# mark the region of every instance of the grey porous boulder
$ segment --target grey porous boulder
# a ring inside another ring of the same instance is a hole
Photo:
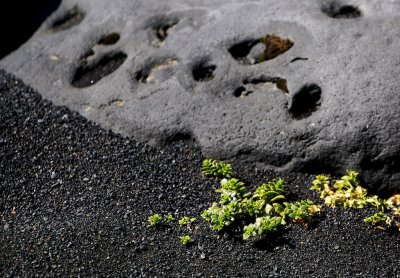
[[[179,139],[192,139],[197,141],[206,157],[254,162],[259,166],[285,172],[299,172],[343,174],[347,168],[359,171],[366,184],[378,191],[400,191],[400,2],[392,0],[273,0],[165,0],[65,0],[24,45],[1,60],[0,66],[21,79],[57,105],[64,105],[106,128],[151,144],[161,144]]]

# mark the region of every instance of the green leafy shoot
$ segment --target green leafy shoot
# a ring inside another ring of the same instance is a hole
[[[366,196],[366,203],[370,205],[376,209],[376,210],[384,212],[384,211],[388,210],[393,207],[389,201],[387,200],[382,199],[375,195],[373,196]]]
[[[231,202],[225,205],[220,206],[214,202],[213,205],[202,213],[202,217],[208,222],[209,222],[212,229],[216,231],[222,231],[225,227],[229,227],[236,219],[240,217],[242,211],[240,203],[236,202]]]
[[[227,179],[231,178],[232,173],[233,171],[231,165],[227,163],[223,162],[219,162],[215,160],[209,159],[207,159],[203,161],[202,166],[202,171],[203,175],[208,176],[213,176],[220,179],[227,178]]]
[[[272,232],[273,232],[277,231],[278,227],[282,225],[282,218],[277,216],[272,217],[270,216],[266,216],[264,217],[258,217],[255,222],[244,227],[243,239],[248,240],[252,237],[254,237],[260,235],[266,235]]]
[[[179,237],[180,239],[181,244],[186,245],[187,245],[193,242],[192,238],[188,235],[184,235]]]
[[[148,225],[146,226],[151,227],[157,227],[161,225],[162,221],[162,217],[158,214],[155,214],[148,217]]]
[[[390,208],[399,207],[400,207],[400,194],[396,194],[392,196],[387,200],[387,202]]]
[[[184,217],[180,219],[178,223],[180,223],[178,224],[182,226],[186,225],[189,225],[195,221],[196,221],[196,218],[191,218],[187,216],[184,216]]]
[[[165,220],[168,224],[169,223],[175,220],[175,218],[170,214],[166,216],[165,215]]]
[[[267,183],[265,183],[258,187],[253,195],[253,199],[265,200],[265,202],[272,203],[281,200],[285,199],[284,192],[285,194],[284,186],[285,188],[285,184],[284,180],[280,179],[275,179]]]
[[[328,177],[324,175],[317,175],[313,181],[312,184],[311,189],[314,190],[322,191],[323,190],[327,187],[329,188],[330,181]]]
[[[358,173],[354,171],[347,171],[347,174],[343,176],[340,180],[336,180],[333,184],[333,186],[330,186],[330,181],[328,177],[320,175],[316,177],[312,183],[311,189],[321,191],[321,199],[324,199],[326,205],[332,207],[341,206],[349,208],[357,208],[359,209],[364,208],[369,205],[383,211],[388,206],[387,202],[377,197],[376,195],[372,196],[368,195],[367,190],[359,185],[358,177]]]
[[[392,218],[387,215],[387,214],[380,211],[371,216],[364,219],[364,222],[372,225],[379,229],[385,230],[392,225]]]
[[[344,191],[352,191],[357,187],[359,186],[358,177],[359,174],[357,172],[349,170],[347,170],[347,174],[343,176],[342,177],[340,180],[335,181],[334,186],[334,188]]]
[[[216,192],[221,194],[221,198],[220,203],[222,204],[226,204],[230,202],[243,200],[242,199],[247,195],[247,190],[243,182],[241,182],[237,179],[233,178],[228,180],[226,179],[222,179],[221,182],[221,188],[216,190]]]
[[[259,217],[268,215],[272,216],[274,213],[282,216],[283,208],[281,203],[285,198],[285,189],[284,191],[285,184],[282,179],[275,179],[267,183],[264,183],[255,190],[254,194],[249,198],[245,198],[242,202],[244,212],[245,211],[251,216]]]
[[[400,195],[396,194],[386,200],[380,198],[376,195],[369,195],[366,189],[361,186],[358,180],[358,173],[354,171],[347,171],[347,174],[340,179],[335,181],[332,186],[328,177],[320,175],[315,177],[314,181],[312,182],[311,189],[321,191],[321,199],[324,199],[326,205],[331,207],[342,206],[346,208],[352,208],[361,209],[369,206],[377,211],[375,214],[364,219],[364,222],[370,224],[379,229],[385,230],[394,225],[400,229],[400,222],[396,220],[396,217],[400,216]]]
[[[310,200],[302,200],[297,202],[289,203],[285,202],[284,205],[286,206],[285,210],[285,214],[295,222],[298,223],[303,223],[307,224],[311,221],[311,216],[320,211],[320,205],[316,205]]]
[[[216,231],[220,231],[226,227],[230,226],[232,223],[242,215],[242,205],[241,203],[242,199],[248,195],[247,190],[243,182],[241,182],[237,179],[231,178],[233,179],[222,179],[221,184],[221,188],[216,190],[216,192],[221,194],[219,204],[215,203],[208,209],[201,214],[203,218],[210,223],[212,229]]]
[[[257,187],[254,193],[249,192],[243,183],[237,179],[233,178],[227,179],[225,178],[221,180],[221,187],[215,191],[220,194],[220,199],[218,203],[214,202],[211,207],[203,212],[202,216],[210,225],[212,229],[218,232],[228,228],[234,223],[240,220],[250,224],[244,227],[243,239],[247,240],[254,236],[261,235],[265,235],[276,230],[281,226],[287,224],[286,219],[293,219],[293,222],[309,223],[312,215],[319,211],[319,206],[314,205],[312,201],[307,200],[293,203],[282,203],[285,199],[285,182],[281,179],[275,179]]]

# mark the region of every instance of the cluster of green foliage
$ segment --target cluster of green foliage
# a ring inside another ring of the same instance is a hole
[[[283,179],[274,179],[258,186],[254,192],[249,192],[244,183],[237,179],[232,177],[232,168],[230,164],[209,159],[203,160],[202,173],[206,176],[212,176],[220,180],[221,187],[215,190],[220,195],[219,202],[214,202],[211,207],[203,212],[202,216],[210,225],[212,229],[219,232],[230,227],[235,223],[240,224],[245,223],[243,230],[243,239],[248,240],[253,237],[261,235],[265,236],[285,225],[290,221],[307,225],[311,222],[312,216],[320,211],[321,207],[309,199],[291,202],[286,201],[285,189],[286,185]],[[376,209],[376,213],[364,219],[364,222],[368,223],[379,229],[385,229],[396,226],[400,231],[400,194],[394,195],[386,200],[382,199],[375,195],[369,195],[366,189],[361,186],[358,180],[358,172],[348,170],[346,175],[332,182],[328,176],[318,174],[312,182],[311,189],[319,191],[326,206],[333,207],[339,206],[358,209],[369,207]],[[176,220],[171,214],[163,217],[157,214],[148,217],[148,227],[159,227]],[[185,216],[178,220],[178,224],[187,228],[192,232],[192,225],[197,219],[193,217]],[[192,244],[193,240],[190,235],[184,235],[179,237],[181,244],[186,245]]]
[[[232,172],[232,168],[230,164],[223,162],[219,162],[215,160],[209,159],[207,159],[203,161],[202,166],[202,173],[206,176],[213,176],[220,179],[225,178],[231,178]]]
[[[391,227],[396,227],[400,232],[400,194],[396,194],[386,200],[385,201],[386,206],[384,210],[378,212],[371,216],[364,219],[364,222],[369,223],[375,227],[379,229],[385,230]]]
[[[400,216],[400,194],[395,194],[387,200],[387,204],[392,208],[392,212],[394,216]]]
[[[378,210],[383,210],[387,208],[387,204],[386,201],[381,199],[376,195],[370,196],[365,188],[361,187],[358,180],[358,173],[351,171],[347,171],[347,174],[345,175],[339,180],[334,181],[332,186],[329,177],[322,175],[316,176],[312,184],[311,189],[321,191],[321,198],[324,199],[326,205],[331,207],[342,206],[349,208],[364,208],[369,205],[374,207]]]
[[[151,227],[156,228],[161,226],[164,224],[171,223],[176,219],[170,214],[163,217],[158,214],[155,214],[148,217],[148,223],[147,227]],[[185,224],[190,231],[191,229],[191,224],[195,222],[196,218],[185,216],[178,221],[179,226],[185,226]],[[180,237],[180,242],[184,245],[188,245],[193,242],[193,239],[188,235],[184,235]]]
[[[283,202],[286,198],[284,188],[286,183],[281,179],[275,179],[261,185],[252,193],[248,191],[243,182],[225,175],[221,182],[221,187],[215,191],[220,194],[220,199],[218,203],[214,202],[211,207],[203,212],[202,216],[210,225],[213,230],[220,231],[230,226],[234,223],[242,220],[250,224],[243,227],[243,239],[246,240],[258,235],[266,235],[271,232],[275,231],[281,226],[287,224],[288,219],[292,219],[293,221],[308,224],[312,215],[319,211],[319,207],[309,200],[305,200],[297,202]],[[218,177],[222,176],[215,172],[208,167],[205,171],[203,167],[203,174]],[[202,163],[208,165],[210,161],[217,165],[225,165],[225,167],[232,169],[231,165],[221,162],[216,162],[215,160],[207,160],[207,163]],[[222,167],[215,167],[216,172]]]
[[[365,223],[368,223],[374,226],[379,229],[385,230],[392,225],[392,219],[385,213],[381,211],[378,212],[369,217],[366,217],[364,220]]]
[[[183,245],[187,245],[193,242],[192,238],[188,235],[184,235],[180,237],[180,240]]]
[[[155,214],[148,217],[148,227],[159,227],[166,223],[169,223],[174,221],[176,219],[170,214],[163,217],[158,214]]]
[[[155,214],[148,217],[148,225],[146,226],[151,227],[157,227],[161,226],[163,218],[158,214]]]
[[[170,214],[171,215],[167,215],[165,218],[165,220],[168,224],[169,223],[175,220],[175,218]]]
[[[351,208],[360,209],[368,207],[374,208],[377,212],[373,215],[364,219],[364,222],[369,223],[380,229],[386,229],[395,225],[400,228],[400,223],[395,218],[400,215],[400,195],[395,195],[387,200],[382,199],[375,195],[369,195],[366,189],[360,186],[358,179],[358,173],[354,171],[347,171],[347,174],[332,183],[328,177],[324,175],[320,175],[316,176],[312,183],[311,188],[312,190],[316,190],[321,192],[320,198],[324,200],[326,205],[331,207],[342,206],[346,208]]]
[[[180,223],[178,224],[182,226],[186,225],[189,225],[195,221],[196,221],[196,218],[191,218],[187,216],[184,216],[184,217],[180,219],[178,223]]]
[[[308,200],[300,200],[302,201],[298,201],[290,203],[284,203],[285,207],[286,206],[285,210],[285,214],[287,214],[289,218],[293,221],[297,223],[309,223],[311,220],[311,216],[320,211],[320,205],[315,205],[312,201]]]

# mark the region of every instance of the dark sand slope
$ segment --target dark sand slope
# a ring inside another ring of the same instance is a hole
[[[318,221],[308,229],[292,224],[264,242],[242,243],[239,234],[225,235],[217,239],[199,215],[216,197],[212,190],[219,185],[200,175],[201,155],[199,149],[193,142],[175,142],[161,149],[156,149],[105,131],[65,108],[54,106],[12,76],[0,71],[0,212],[2,216],[0,230],[0,275],[4,277],[70,276],[193,277],[400,277],[400,244],[399,235],[372,229],[361,221],[368,213],[354,210],[325,210]],[[196,242],[188,247],[180,245],[178,236],[189,232],[177,226],[157,230],[145,228],[146,217],[154,212],[167,213],[177,211],[179,216],[188,215],[198,217],[195,231],[190,233]],[[308,190],[311,176],[284,176],[290,185],[288,189],[293,197],[318,199],[316,194]],[[244,180],[254,181],[253,185],[272,177],[274,173],[242,168],[237,174]]]

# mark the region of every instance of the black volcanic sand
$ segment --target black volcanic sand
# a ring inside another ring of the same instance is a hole
[[[54,106],[15,78],[1,71],[0,76],[0,206],[1,219],[0,234],[0,272],[2,277],[69,276],[194,277],[400,277],[400,233],[375,230],[361,220],[371,211],[336,209],[324,209],[319,218],[308,228],[292,223],[265,240],[242,242],[240,232],[216,236],[199,214],[218,196],[213,192],[218,183],[201,175],[200,168],[203,157],[194,142],[174,142],[162,149],[156,149],[106,131],[65,108]],[[198,219],[191,232],[175,224],[156,229],[146,228],[147,217],[154,213],[175,213],[180,217],[184,215],[192,216]],[[312,176],[292,175],[283,177],[287,181],[291,199],[308,198],[318,201],[318,193],[308,190]],[[277,175],[271,172],[263,172],[245,165],[233,165],[237,176],[248,182],[251,188]],[[191,246],[181,246],[178,236],[189,233],[195,241]]]

